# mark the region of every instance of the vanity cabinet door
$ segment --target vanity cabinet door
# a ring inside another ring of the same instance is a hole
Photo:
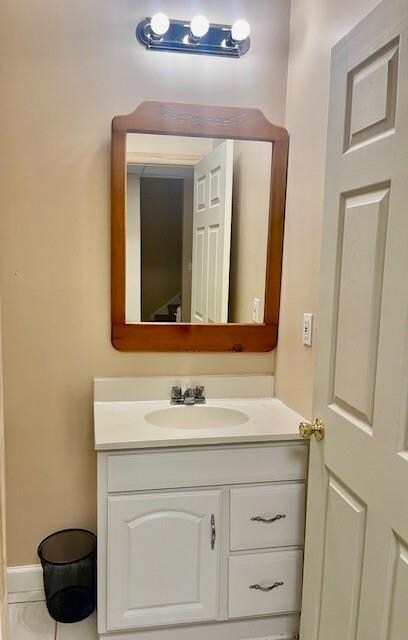
[[[219,546],[217,537],[220,527],[221,491],[213,490],[112,496],[108,497],[108,542],[107,557],[108,569],[107,622],[109,630],[155,626],[217,619],[218,607]]]

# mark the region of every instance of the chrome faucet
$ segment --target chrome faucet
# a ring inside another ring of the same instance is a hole
[[[205,394],[205,390],[204,386],[200,386],[193,387],[187,387],[183,394],[181,386],[173,386],[171,390],[171,398],[170,400],[171,404],[179,405],[183,405],[204,404],[206,401]]]

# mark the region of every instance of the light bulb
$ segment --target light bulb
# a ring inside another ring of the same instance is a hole
[[[168,31],[170,24],[169,18],[163,13],[157,13],[151,18],[150,25],[151,29],[156,36],[162,36]]]
[[[200,38],[206,35],[210,27],[208,19],[202,15],[197,15],[192,19],[190,27],[192,35],[196,38]]]
[[[239,19],[234,22],[231,29],[231,36],[233,41],[238,42],[245,40],[249,37],[250,33],[250,26],[247,21],[243,19]]]

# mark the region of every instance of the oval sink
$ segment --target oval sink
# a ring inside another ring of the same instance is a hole
[[[145,415],[145,420],[149,423],[156,426],[177,429],[203,429],[229,427],[245,424],[249,419],[246,414],[238,410],[226,408],[195,405],[189,406],[170,407],[154,411]]]

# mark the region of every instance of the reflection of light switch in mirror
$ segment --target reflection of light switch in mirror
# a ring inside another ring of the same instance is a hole
[[[260,299],[258,298],[254,298],[253,302],[252,311],[252,321],[256,323],[259,323],[259,315]]]

